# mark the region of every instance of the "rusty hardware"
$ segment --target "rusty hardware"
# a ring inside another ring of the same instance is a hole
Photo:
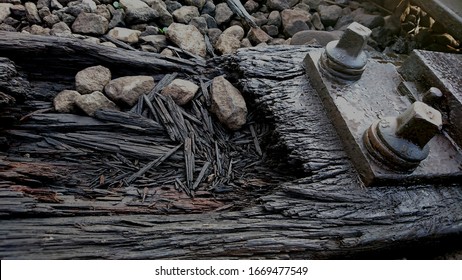
[[[432,87],[426,91],[422,96],[422,101],[427,104],[433,106],[433,105],[437,105],[441,102],[443,97],[443,93],[439,89],[435,87]]]
[[[460,73],[460,69],[462,66],[462,55],[458,54],[443,53],[415,50],[398,70],[402,77],[406,80],[414,83],[417,91],[424,93],[421,100],[439,110],[443,113],[444,132],[460,147],[462,147],[462,79]]]
[[[322,56],[319,62],[322,69],[334,77],[346,80],[356,80],[360,79],[362,74],[364,71],[367,61],[367,56],[364,50],[371,32],[371,30],[355,21],[348,26],[340,40],[333,41],[328,43]]]
[[[377,185],[396,185],[426,183],[448,183],[462,181],[462,98],[459,70],[462,65],[462,56],[450,56],[446,59],[446,54],[418,51],[398,67],[393,62],[380,55],[375,55],[367,60],[367,66],[361,76],[355,80],[347,82],[323,68],[322,57],[327,55],[323,49],[312,49],[305,58],[304,65],[310,83],[318,93],[352,163],[366,186]],[[443,95],[441,99],[436,88],[440,89]],[[438,66],[435,61],[441,62]]]
[[[373,157],[391,169],[403,172],[411,172],[429,155],[429,149],[428,142],[441,130],[442,124],[442,117],[440,112],[422,102],[417,101],[410,106],[406,111],[395,118],[391,117],[384,118],[376,121],[367,129],[364,135],[364,143],[366,148]]]

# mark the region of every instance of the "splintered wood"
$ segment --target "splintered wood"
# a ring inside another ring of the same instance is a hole
[[[93,118],[72,114],[59,114],[47,112],[47,106],[41,103],[39,109],[29,115],[20,124],[7,131],[7,136],[17,141],[8,149],[8,156],[0,153],[0,178],[12,180],[13,184],[32,183],[43,192],[53,194],[47,201],[73,205],[52,211],[71,213],[86,208],[90,201],[95,212],[111,213],[200,212],[216,209],[239,208],[249,204],[257,197],[269,191],[271,187],[288,180],[289,175],[281,175],[269,166],[261,141],[269,137],[273,130],[269,125],[256,121],[253,113],[249,115],[248,125],[236,132],[227,131],[208,111],[210,81],[201,76],[197,81],[201,90],[187,106],[180,107],[171,98],[160,95],[161,90],[177,77],[175,73],[165,75],[150,93],[140,97],[135,106],[126,112],[99,110]],[[61,172],[54,182],[31,179],[33,167],[41,161],[52,169],[55,165],[57,171],[67,167],[68,172]],[[12,171],[11,162],[26,161],[29,168],[21,174]],[[27,197],[35,197],[25,186],[14,188]]]

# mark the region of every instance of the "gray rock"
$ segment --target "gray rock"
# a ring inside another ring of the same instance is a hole
[[[139,41],[139,37],[141,33],[141,31],[120,27],[115,27],[109,31],[107,35],[114,38],[127,43],[132,44],[136,43]]]
[[[54,24],[51,29],[50,34],[54,36],[61,37],[70,37],[72,36],[72,32],[68,25],[66,23],[62,22],[57,22],[59,23]]]
[[[37,7],[34,3],[30,2],[26,2],[24,6],[25,6],[26,12],[26,17],[30,24],[37,24],[41,23],[41,19],[38,13],[38,11]]]
[[[71,15],[64,12],[65,9],[57,11],[58,10],[56,10],[51,13],[58,15],[61,20],[61,21],[65,22],[68,26],[71,26],[75,19],[75,17]]]
[[[179,2],[171,0],[167,0],[163,2],[166,4],[166,7],[169,13],[171,13],[177,9],[181,8],[182,6]]]
[[[103,42],[100,44],[105,46],[117,48],[117,47],[114,43],[110,42]]]
[[[44,28],[41,26],[35,24],[31,26],[29,32],[34,35],[50,35],[50,31],[52,31],[48,28]]]
[[[66,13],[71,15],[75,17],[78,17],[80,13],[84,12],[87,13],[92,13],[91,9],[88,5],[80,3],[81,4],[78,4],[66,7],[63,11]]]
[[[212,44],[213,45],[215,46],[219,38],[219,37],[222,33],[222,31],[220,29],[216,28],[209,28],[207,31],[207,35],[208,35],[210,40]]]
[[[100,39],[95,37],[88,36],[87,35],[85,39],[82,40],[85,42],[96,44],[100,44]]]
[[[148,94],[154,87],[155,83],[153,77],[149,76],[125,76],[113,80],[108,83],[105,87],[105,92],[108,97],[115,102],[119,104],[124,105],[133,106],[137,102],[139,97],[144,94]]]
[[[2,23],[9,15],[10,17],[11,12],[10,8],[14,6],[13,5],[9,3],[0,3],[0,23]],[[24,9],[25,11],[25,8]]]
[[[269,25],[273,25],[279,28],[281,25],[281,16],[279,12],[277,11],[273,11],[269,14],[267,24]]]
[[[281,12],[281,16],[283,31],[286,36],[290,37],[299,32],[305,30],[309,30],[311,26],[307,25],[312,23],[310,21],[311,19],[311,14],[307,11],[296,9],[287,9]]]
[[[75,100],[75,105],[83,111],[89,116],[93,116],[97,110],[103,109],[110,110],[114,110],[118,111],[119,109],[115,103],[110,100],[102,93],[98,91],[92,92],[94,93],[78,96]]]
[[[193,99],[199,88],[200,87],[192,82],[186,80],[180,79],[175,79],[161,91],[161,94],[165,96],[170,96],[174,100],[176,104],[181,105],[186,105],[189,101]]]
[[[280,11],[291,8],[293,6],[298,3],[299,0],[267,0],[266,3],[267,6],[272,10],[276,10]]]
[[[213,79],[211,87],[211,112],[215,114],[221,123],[232,130],[238,130],[246,123],[247,109],[245,101],[239,90],[236,88],[228,81],[222,75]]]
[[[207,26],[207,28],[211,29],[212,28],[218,28],[218,24],[216,22],[215,18],[207,14],[202,14],[201,17],[202,17],[206,20]]]
[[[48,8],[50,8],[50,4],[51,0],[38,0],[36,5],[39,10],[45,7]]]
[[[378,27],[383,26],[385,22],[383,17],[379,15],[375,15],[359,13],[360,14],[357,14],[353,17],[354,21],[355,21],[371,29]]]
[[[339,30],[346,30],[349,25],[354,22],[354,20],[350,13],[346,15],[344,15],[338,19],[334,27],[334,29]]]
[[[60,18],[58,16],[54,14],[50,14],[50,15],[44,17],[43,20],[49,28],[50,27],[51,27],[57,23],[60,22]]]
[[[44,19],[43,18],[52,14],[52,13],[49,8],[45,7],[41,9],[40,8],[38,12],[40,17],[40,18]],[[59,16],[55,13],[54,15],[55,15]]]
[[[322,23],[321,18],[319,14],[319,13],[316,12],[312,14],[312,18],[311,21],[316,30],[324,30],[324,25]]]
[[[268,18],[269,14],[261,12],[257,12],[252,14],[254,21],[257,25],[257,26],[261,26],[267,24],[268,22]]]
[[[335,25],[337,21],[342,15],[342,8],[336,5],[331,5],[327,6],[321,5],[319,7],[319,12],[321,19],[322,23],[326,26],[335,26]]]
[[[214,1],[210,0],[206,2],[201,11],[202,14],[206,14],[211,16],[213,17],[215,16],[216,6],[213,2]]]
[[[4,23],[1,23],[0,25],[0,29],[1,31],[16,32],[16,29],[12,26],[8,24]]]
[[[207,22],[205,18],[200,16],[201,17],[198,17],[192,18],[189,24],[190,24],[196,27],[201,33],[202,34],[206,34],[207,28],[208,27]]]
[[[76,74],[75,81],[76,90],[81,94],[87,94],[91,93],[95,91],[103,91],[104,87],[108,84],[111,79],[111,73],[109,69],[103,66],[94,66],[86,68],[80,71]]]
[[[171,49],[167,48],[164,49],[164,51],[163,49],[161,53],[160,51],[160,55],[162,55],[168,57],[174,57],[175,55]]]
[[[175,10],[172,14],[176,22],[181,23],[188,24],[191,20],[191,19],[195,17],[199,17],[200,14],[198,8],[194,6],[184,6],[179,9]]]
[[[185,0],[183,1],[187,4],[185,5],[193,6],[197,7],[200,11],[202,9],[207,1],[205,0]]]
[[[125,13],[123,10],[117,9],[119,10],[115,10],[112,14],[113,14],[111,21],[110,19],[109,28],[109,29],[113,29],[115,27],[125,27],[126,25],[124,20],[125,18]]]
[[[26,16],[26,10],[24,6],[22,5],[12,5],[9,9],[10,13],[11,11],[11,16],[15,18],[20,19]],[[2,20],[2,5],[6,5],[2,3],[0,3],[0,23]],[[8,12],[8,9],[5,11]],[[40,16],[40,13],[39,14]]]
[[[247,38],[245,38],[241,40],[241,48],[245,48],[252,47],[252,45],[249,39]]]
[[[215,48],[222,54],[232,54],[236,52],[240,47],[241,45],[241,41],[245,34],[244,29],[239,26],[235,25],[228,28],[224,31],[219,36],[215,44]]]
[[[161,0],[148,0],[150,1],[145,1],[149,6],[155,10],[158,15],[159,19],[158,20],[160,25],[163,26],[169,26],[172,22],[173,24],[173,18],[172,14],[168,11],[166,4]]]
[[[107,32],[109,23],[106,18],[97,14],[81,12],[75,20],[71,27],[73,32],[83,34],[103,35]]]
[[[168,44],[167,39],[165,35],[150,35],[146,36],[140,37],[140,41],[151,46],[155,48],[155,52],[159,52],[163,49],[168,46]]]
[[[282,38],[275,38],[268,43],[270,45],[284,45],[286,44],[286,40]]]
[[[96,3],[92,0],[82,0],[82,4],[87,5],[90,9],[91,12],[95,13],[97,11],[97,7]],[[52,2],[51,1],[51,6],[53,6],[53,1],[58,1],[56,0],[51,0]]]
[[[126,15],[125,20],[129,23],[133,24],[134,23],[143,23],[150,22],[154,20],[159,16],[155,10],[150,7],[144,2],[140,0],[120,0],[121,7],[125,10]]]
[[[50,3],[50,8],[56,10],[62,9],[63,7],[63,5],[59,2],[56,0],[51,0]],[[83,0],[85,1],[87,0]]]
[[[264,25],[261,27],[263,31],[267,33],[268,35],[273,37],[277,37],[279,33],[279,30],[277,26],[273,25]]]
[[[217,5],[216,6],[215,15],[215,19],[218,25],[221,25],[230,21],[233,15],[233,13],[232,11],[226,3],[221,3]]]
[[[310,11],[310,7],[307,4],[303,3],[299,3],[292,8],[297,9],[299,9],[307,11]]]
[[[57,112],[66,113],[70,113],[75,111],[75,100],[80,96],[79,92],[72,90],[64,90],[59,93],[56,96],[53,101],[54,108]]]
[[[140,35],[141,36],[157,35],[159,34],[159,30],[160,30],[158,27],[154,26],[147,26],[145,29]]]
[[[307,5],[312,9],[318,10],[319,5],[320,5],[323,0],[302,0],[301,2]]]
[[[166,34],[168,39],[169,39],[178,46],[182,49],[202,57],[206,57],[206,48],[204,36],[200,32],[195,26],[190,25],[186,25],[178,23],[172,23],[168,28]]]
[[[153,47],[155,46],[147,45],[141,45],[140,47],[142,51],[149,52],[157,53],[158,52],[157,48]]]
[[[106,5],[98,5],[95,13],[104,17],[109,21],[112,19],[111,13],[109,9],[108,9]]]
[[[233,25],[225,30],[222,34],[227,36],[229,35],[234,37],[238,39],[239,40],[243,39],[245,33],[244,29],[240,26],[236,25]]]
[[[266,33],[266,32],[259,28],[254,28],[252,27],[249,31],[247,37],[253,45],[257,45],[262,43],[266,43],[270,41],[273,38]]]
[[[322,46],[326,46],[328,42],[335,40],[339,40],[341,32],[333,32],[314,30],[305,30],[307,31],[302,31],[297,33],[292,37],[290,45],[303,45],[317,43]]]
[[[250,13],[253,13],[257,11],[258,11],[260,4],[257,2],[253,0],[249,0],[244,4],[244,8]]]

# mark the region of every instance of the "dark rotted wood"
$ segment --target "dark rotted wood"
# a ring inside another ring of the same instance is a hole
[[[10,104],[15,101],[15,99],[23,100],[30,89],[30,86],[27,80],[24,79],[18,72],[14,63],[9,59],[5,57],[0,57],[0,92],[3,92],[0,96],[0,106],[3,105]]]
[[[203,65],[206,61],[196,61],[173,57],[166,57],[153,53],[134,51],[129,51],[118,48],[114,48],[87,42],[77,39],[48,36],[26,35],[21,33],[0,31],[0,47],[1,55],[11,59],[28,70],[29,73],[46,80],[59,80],[63,76],[75,73],[76,69],[82,69],[86,67],[100,64],[110,68],[112,73],[118,75],[131,75],[135,72],[139,74],[157,75],[172,72],[179,72],[187,74],[193,74],[203,70]],[[52,72],[55,76],[43,76]]]
[[[280,47],[240,50],[235,56],[223,59],[221,66],[231,71],[229,76],[240,76],[239,85],[249,99],[254,99],[257,107],[267,113],[268,120],[275,124],[275,137],[279,140],[268,156],[277,158],[294,168],[299,167],[305,178],[283,183],[270,194],[260,197],[255,205],[239,211],[225,211],[229,206],[223,205],[214,211],[200,214],[156,215],[133,215],[116,206],[107,211],[108,202],[97,201],[85,204],[77,200],[78,195],[87,195],[104,189],[87,189],[88,193],[66,194],[75,198],[75,204],[63,204],[61,177],[55,177],[54,173],[69,174],[60,170],[54,171],[46,166],[41,179],[32,182],[45,189],[38,193],[20,186],[19,182],[25,185],[32,175],[17,163],[4,162],[0,167],[2,178],[0,186],[2,225],[0,229],[0,258],[61,258],[116,258],[120,259],[149,258],[327,258],[346,257],[359,253],[381,250],[428,238],[437,239],[462,232],[462,191],[460,185],[450,186],[421,185],[363,188],[314,90],[305,76],[302,61],[310,47]],[[70,162],[60,168],[71,169]],[[120,214],[107,216],[108,212]]]

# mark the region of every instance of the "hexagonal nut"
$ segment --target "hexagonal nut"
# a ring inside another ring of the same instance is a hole
[[[396,135],[402,138],[406,139],[422,148],[437,134],[438,134],[442,127],[442,116],[440,112],[424,103],[419,101],[417,101],[411,105],[408,109],[397,117],[398,124],[396,130]]]

